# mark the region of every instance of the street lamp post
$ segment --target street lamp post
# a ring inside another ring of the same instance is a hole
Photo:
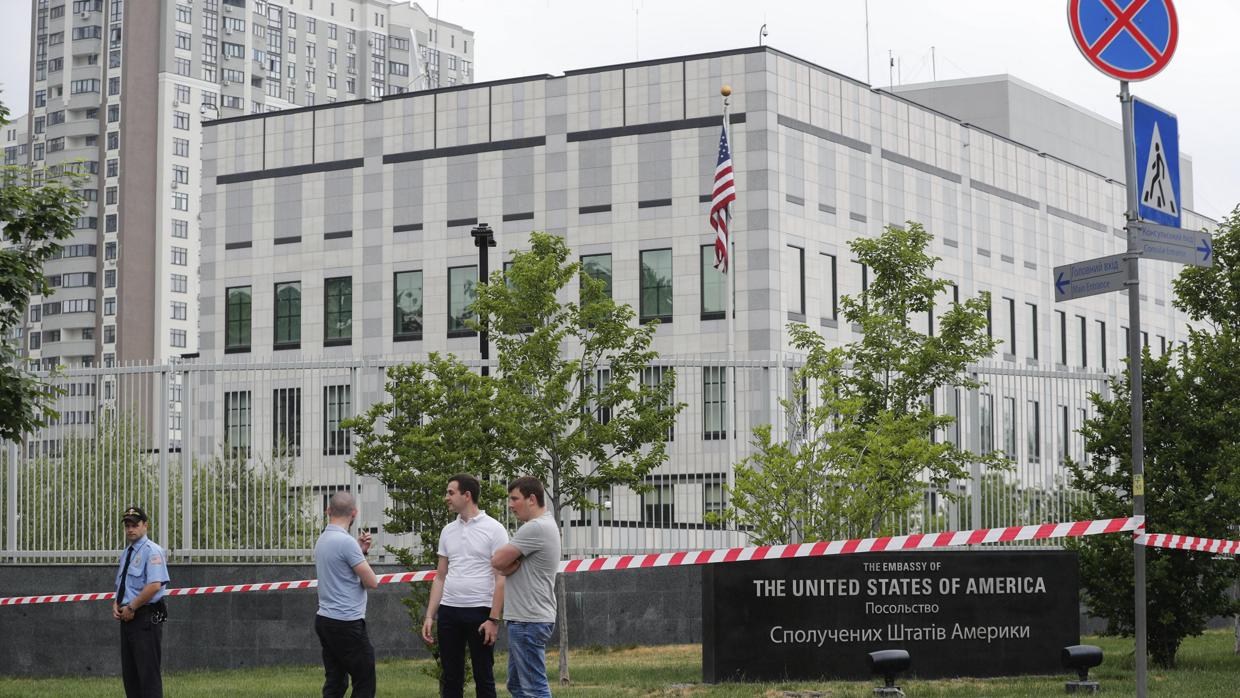
[[[486,283],[489,277],[488,258],[488,249],[497,245],[494,234],[487,223],[480,223],[470,231],[475,244],[478,248],[479,259],[478,263],[479,271],[478,283]],[[489,348],[488,333],[484,323],[480,329],[479,337],[480,345],[480,356],[482,363],[480,372],[482,376],[489,376]]]

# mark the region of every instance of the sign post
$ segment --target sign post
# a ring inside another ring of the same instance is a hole
[[[1149,79],[1167,66],[1178,42],[1178,21],[1172,0],[1068,0],[1070,33],[1085,58],[1100,71],[1120,81],[1127,204],[1128,277],[1129,325],[1128,350],[1131,396],[1131,450],[1133,507],[1135,516],[1145,515],[1143,442],[1142,348],[1140,324],[1139,258],[1148,248],[1155,253],[1149,256],[1165,260],[1179,253],[1178,238],[1148,241],[1147,236],[1157,238],[1160,229],[1143,226],[1142,220],[1161,225],[1164,229],[1178,229],[1181,221],[1178,150],[1178,127],[1174,117],[1145,103],[1133,100],[1128,81]],[[1146,557],[1144,547],[1134,542],[1134,625],[1137,698],[1147,698],[1147,674]],[[1205,240],[1203,262],[1211,261],[1210,241]],[[1056,285],[1056,300],[1062,294]]]

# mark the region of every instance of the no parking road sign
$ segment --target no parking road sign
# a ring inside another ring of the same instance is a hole
[[[1087,60],[1104,73],[1117,79],[1133,81],[1150,78],[1162,70],[1170,61],[1178,40],[1178,20],[1171,0],[1069,0],[1068,14],[1073,37],[1077,45]]]

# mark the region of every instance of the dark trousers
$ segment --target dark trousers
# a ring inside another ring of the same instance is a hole
[[[136,610],[133,620],[119,623],[120,627],[122,672],[123,682],[127,698],[162,698],[161,655],[162,624],[153,623],[150,606],[142,606]]]
[[[493,674],[494,646],[485,644],[479,628],[490,615],[490,607],[463,608],[440,605],[437,618],[439,651],[442,664],[441,698],[462,698],[465,684],[465,651],[468,646],[472,665],[477,698],[495,698],[496,692]]]
[[[322,693],[323,698],[343,698],[351,680],[353,687],[352,698],[374,698],[376,689],[375,657],[373,648],[369,640],[364,620],[348,621],[335,620],[315,615],[315,630],[321,642],[325,677]]]

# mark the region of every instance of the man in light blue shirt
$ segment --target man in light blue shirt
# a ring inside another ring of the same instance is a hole
[[[148,517],[140,507],[130,506],[122,515],[128,545],[121,554],[115,580],[117,591],[112,604],[112,616],[120,622],[122,673],[127,698],[162,698],[161,656],[162,622],[167,617],[163,599],[169,579],[166,556],[161,548],[147,537]]]
[[[326,698],[343,698],[352,679],[354,698],[373,698],[376,689],[375,655],[367,633],[365,622],[367,590],[378,587],[377,577],[364,557],[371,545],[371,534],[363,531],[356,540],[348,532],[357,515],[354,496],[346,491],[339,491],[331,496],[326,514],[330,520],[315,545],[319,605],[315,620],[315,629],[321,643],[325,674],[322,696]]]

